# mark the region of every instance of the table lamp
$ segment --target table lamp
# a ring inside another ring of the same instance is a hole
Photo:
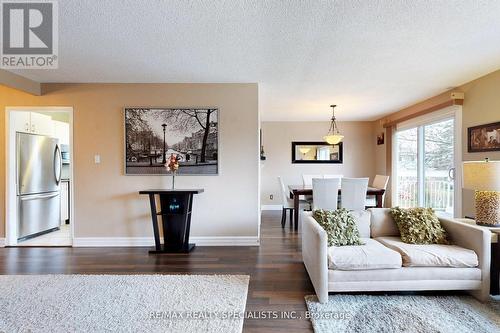
[[[500,227],[500,161],[489,161],[487,159],[483,161],[463,162],[463,188],[475,190],[475,198],[476,224],[489,227]]]

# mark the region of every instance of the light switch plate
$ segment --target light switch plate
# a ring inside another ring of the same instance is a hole
[[[101,160],[101,158],[99,154],[97,154],[94,156],[94,160],[95,164],[100,164]]]

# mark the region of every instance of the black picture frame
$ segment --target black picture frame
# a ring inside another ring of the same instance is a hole
[[[386,133],[382,132],[381,133],[377,135],[377,145],[384,145],[385,141],[385,134]]]
[[[467,128],[467,142],[468,152],[487,152],[500,151],[500,122],[491,123],[476,126]],[[496,132],[496,138],[491,142],[494,135],[490,135],[488,134]]]
[[[337,144],[333,145],[326,142],[320,141],[293,141],[291,145],[291,150],[292,154],[291,159],[292,164],[343,164],[343,143],[341,142]],[[318,146],[338,146],[339,150],[338,154],[339,154],[338,160],[307,160],[297,159],[296,153],[296,147],[305,145]]]

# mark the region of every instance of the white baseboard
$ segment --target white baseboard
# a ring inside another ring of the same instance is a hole
[[[269,211],[282,210],[283,205],[261,205],[261,211]]]
[[[75,237],[73,240],[73,247],[132,247],[153,246],[154,242],[153,238],[149,237]]]
[[[145,247],[154,246],[154,241],[152,237],[79,237],[73,239],[73,247]],[[213,237],[190,237],[189,241],[196,244],[198,246],[259,246],[259,237],[229,236],[215,236]]]
[[[4,238],[0,238],[0,247],[5,247],[6,241],[6,239]]]
[[[215,237],[190,237],[190,242],[195,243],[200,246],[257,246],[260,244],[260,240],[258,236],[217,236]]]

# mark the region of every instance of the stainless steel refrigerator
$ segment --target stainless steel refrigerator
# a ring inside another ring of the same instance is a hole
[[[62,163],[61,152],[58,139],[40,135],[24,133],[16,133],[17,168],[17,191],[18,223],[17,228],[18,240],[23,240],[58,229],[61,222],[61,211],[60,186]]]

